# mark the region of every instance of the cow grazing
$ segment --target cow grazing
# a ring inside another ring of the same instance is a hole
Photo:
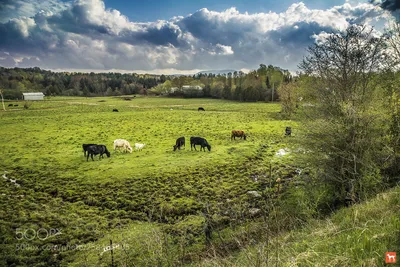
[[[231,140],[234,139],[234,141],[236,137],[240,137],[242,140],[242,137],[245,141],[246,140],[246,136],[247,137],[244,131],[240,130],[232,130],[231,139]]]
[[[8,104],[8,108],[9,107],[13,106],[13,104]]]
[[[18,105],[19,104],[14,104],[14,107],[17,107]]]
[[[204,111],[206,110],[202,107],[200,107],[199,106],[198,111]]]
[[[291,127],[286,127],[285,132],[285,136],[291,136]]]
[[[146,144],[135,143],[135,149],[140,151],[144,148]]]
[[[115,152],[118,147],[120,151],[121,147],[124,152],[129,151],[131,153],[132,153],[132,149],[133,150],[128,141],[123,139],[118,139],[114,140],[114,150]]]
[[[104,157],[103,154],[106,154],[108,158],[109,156],[110,158],[110,153],[107,149],[105,145],[90,145],[92,146],[88,146],[86,152],[87,150],[87,162],[90,155],[92,159],[94,162],[93,155],[97,155],[100,154],[99,159]]]
[[[85,158],[86,157],[86,153],[88,148],[89,147],[97,144],[83,144],[82,146],[84,153]]]
[[[119,112],[118,109],[114,109],[111,111],[115,112]]]
[[[205,147],[207,147],[208,151],[211,151],[211,147],[208,143],[206,139],[199,137],[191,137],[190,139],[191,149],[191,151],[193,146],[196,151],[197,151],[196,147],[194,146],[199,145],[201,146],[200,151],[203,149],[205,153]]]
[[[183,137],[181,137],[176,140],[176,144],[172,147],[174,148],[173,151],[176,151],[176,149],[179,149],[180,151],[181,147],[181,146],[185,146],[185,138]]]

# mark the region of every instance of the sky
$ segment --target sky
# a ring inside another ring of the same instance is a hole
[[[316,42],[322,40],[329,33],[344,31],[350,24],[366,24],[374,27],[377,34],[381,33],[388,21],[397,17],[400,11],[400,0],[333,0],[329,1],[311,0],[296,1],[282,0],[226,0],[222,1],[210,0],[140,0],[77,0],[73,1],[57,0],[0,0],[0,67],[36,67],[56,71],[106,72],[110,71],[164,74],[190,74],[205,70],[232,69],[245,71],[258,68],[259,64],[274,65],[294,72],[302,58],[307,55],[306,48]]]

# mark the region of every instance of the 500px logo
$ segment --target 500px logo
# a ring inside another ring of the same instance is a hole
[[[45,240],[50,237],[56,236],[62,234],[60,230],[58,229],[51,228],[49,229],[41,228],[37,230],[30,228],[25,229],[21,228],[17,228],[16,231],[16,239],[19,240],[24,240],[22,239],[31,240],[37,238],[41,240]]]

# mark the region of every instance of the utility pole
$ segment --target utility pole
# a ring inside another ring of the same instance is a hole
[[[111,267],[114,267],[114,257],[113,248],[112,241],[110,238],[110,242],[111,254],[111,261],[112,259],[111,263]]]
[[[2,101],[3,110],[6,111],[4,101],[3,95],[3,91],[4,90],[0,89],[0,93]]]

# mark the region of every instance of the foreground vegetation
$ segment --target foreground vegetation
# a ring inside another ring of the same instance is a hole
[[[277,264],[281,266],[385,266],[385,252],[395,252],[400,250],[400,187],[379,194],[376,198],[361,204],[339,210],[325,220],[311,220],[299,229],[291,231],[271,239],[269,243],[263,242],[222,259],[218,258],[210,259],[202,262],[202,266],[269,266]]]

